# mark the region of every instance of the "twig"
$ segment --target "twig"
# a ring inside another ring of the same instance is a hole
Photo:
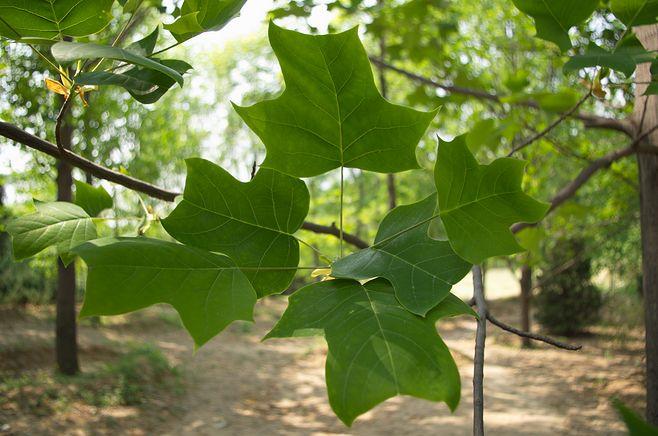
[[[593,163],[581,171],[578,176],[559,191],[553,198],[550,203],[550,207],[547,214],[553,211],[576,194],[581,187],[587,183],[596,172],[612,165],[616,161],[634,154],[638,151],[636,146],[630,146],[610,153],[592,162]],[[513,233],[517,233],[522,230],[529,227],[534,227],[538,223],[517,223],[510,228]]]
[[[172,202],[181,194],[177,192],[167,190],[102,166],[68,150],[62,151],[55,145],[6,122],[0,121],[0,135],[60,160],[65,161],[75,167],[100,179],[109,181],[157,199]],[[304,221],[302,228],[311,232],[339,237],[339,230],[334,226],[330,227]],[[359,248],[367,248],[369,244],[358,237],[344,232],[344,241]]]
[[[577,111],[589,98],[592,94],[591,89],[587,94],[580,99],[571,109],[561,115],[543,130],[532,136],[513,148],[507,156],[510,157],[519,151],[529,146],[538,140],[544,137]]]
[[[473,432],[474,436],[484,436],[484,356],[486,336],[486,330],[487,308],[484,296],[484,290],[481,267],[475,264],[472,269],[474,293],[478,316],[474,360],[473,393],[473,405],[474,409],[473,424]]]
[[[66,117],[71,107],[74,100],[73,94],[68,94],[70,95],[66,96],[64,102],[61,107],[56,121],[55,132],[56,142],[61,154],[65,152],[64,141],[62,137],[62,129],[64,126],[65,117]]]
[[[503,105],[503,101],[499,95],[493,94],[485,91],[440,83],[432,79],[422,76],[392,65],[376,57],[370,57],[371,62],[377,65],[398,73],[418,82],[453,93],[470,96],[478,99],[492,102]],[[623,133],[630,137],[634,137],[635,129],[633,123],[627,120],[622,120],[611,118],[580,112],[576,112],[570,115],[576,119],[583,121],[586,127],[591,128],[600,128],[618,131]],[[542,109],[538,102],[531,100],[521,102],[514,103],[515,106],[529,107],[536,109]]]
[[[499,320],[489,313],[488,312],[486,318],[494,325],[502,329],[503,330],[518,336],[546,343],[558,348],[573,351],[577,351],[582,349],[582,345],[576,345],[565,343],[544,335],[523,331],[505,323]]]

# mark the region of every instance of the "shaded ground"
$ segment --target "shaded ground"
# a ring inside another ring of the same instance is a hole
[[[286,306],[283,298],[271,298],[258,304],[256,325],[236,324],[194,354],[191,341],[177,323],[176,314],[166,308],[156,308],[129,316],[107,319],[100,329],[85,323],[81,328],[82,364],[85,371],[94,371],[104,361],[116,359],[128,342],[154,342],[183,374],[185,393],[153,390],[142,406],[92,406],[82,401],[74,401],[60,407],[46,407],[48,402],[32,404],[27,411],[16,404],[17,392],[13,387],[10,402],[0,402],[0,434],[167,434],[218,435],[284,434],[317,435],[338,434],[383,435],[426,434],[471,435],[471,386],[474,322],[467,319],[449,320],[438,326],[456,358],[462,377],[462,403],[453,416],[444,405],[408,398],[392,399],[359,419],[351,429],[344,427],[331,412],[326,397],[323,371],[325,348],[322,339],[272,340],[261,344],[259,340]],[[592,435],[624,435],[622,424],[610,406],[610,398],[617,396],[635,409],[642,409],[642,331],[597,327],[595,334],[579,340],[586,348],[577,354],[541,346],[531,350],[521,350],[517,339],[490,327],[491,337],[487,343],[486,390],[486,425],[491,435]],[[51,374],[52,351],[51,314],[49,310],[30,308],[19,316],[6,310],[0,314],[0,373],[5,379],[22,375]],[[516,324],[516,301],[508,299],[493,302],[493,309],[500,318]],[[20,395],[30,399],[29,390]],[[0,391],[1,397],[10,393]]]

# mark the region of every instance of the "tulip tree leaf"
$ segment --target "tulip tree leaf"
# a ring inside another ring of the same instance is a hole
[[[339,167],[348,167],[380,172],[395,172],[418,168],[415,152],[416,146],[437,112],[425,113],[389,103],[378,92],[367,55],[359,39],[356,28],[343,33],[328,35],[307,35],[283,29],[271,23],[269,29],[270,42],[280,63],[286,86],[282,95],[274,100],[264,101],[250,107],[234,106],[239,115],[260,138],[267,148],[267,155],[263,165],[297,177],[309,177],[318,175]]]
[[[90,216],[80,207],[74,204],[65,202],[42,203],[36,201],[37,212],[20,217],[8,223],[6,229],[13,239],[13,249],[15,258],[20,260],[34,255],[51,246],[55,246],[59,255],[64,256],[74,247],[86,241],[97,238],[96,228]]]
[[[460,377],[454,361],[447,347],[437,333],[433,319],[420,317],[409,312],[399,305],[390,284],[385,285],[379,280],[362,285],[354,280],[331,280],[306,286],[292,295],[287,309],[280,320],[266,338],[281,338],[305,335],[314,331],[323,331],[329,349],[326,362],[326,379],[329,401],[335,413],[345,424],[350,425],[359,416],[384,401],[397,395],[408,395],[433,401],[443,401],[453,410],[457,407],[460,397]]]
[[[149,69],[157,71],[165,75],[174,80],[182,86],[184,82],[182,75],[176,70],[165,65],[161,62],[136,54],[134,52],[116,47],[107,46],[90,43],[83,43],[67,42],[65,41],[54,44],[51,49],[51,52],[57,61],[62,63],[81,59],[93,59],[102,58],[118,60]]]
[[[657,22],[658,12],[658,0],[611,0],[610,6],[613,14],[629,28],[641,25],[653,24]]]
[[[518,222],[534,223],[540,220],[547,212],[549,205],[535,200],[522,191],[521,186],[525,165],[524,161],[511,158],[501,158],[488,165],[479,165],[466,145],[464,136],[460,136],[450,143],[441,143],[438,150],[435,178],[438,193],[440,216],[446,230],[451,246],[457,254],[472,264],[478,264],[490,257],[513,254],[523,250],[514,237],[510,230],[511,225]]]
[[[176,208],[162,223],[167,232],[180,242],[208,250],[223,253],[232,258],[240,267],[249,268],[245,273],[260,296],[285,290],[294,276],[299,260],[299,245],[297,239],[291,235],[300,228],[308,212],[309,194],[304,181],[267,169],[261,169],[249,183],[241,183],[219,166],[202,159],[188,159],[187,163],[188,173],[183,199]],[[284,270],[271,270],[277,268]]]
[[[82,37],[97,33],[106,27],[113,17],[111,11],[114,0],[25,0],[21,1],[13,0],[0,0],[0,35],[14,40],[60,40],[64,37]]]
[[[79,74],[75,79],[76,84],[83,85],[116,86],[122,87],[128,91],[132,97],[141,103],[146,104],[152,104],[159,100],[176,82],[171,77],[153,69],[135,66],[123,72],[114,72],[98,71]],[[172,69],[182,75],[193,68],[184,61],[176,60],[162,60],[152,59],[164,66]]]
[[[87,183],[76,180],[74,180],[75,186],[76,187],[74,204],[78,205],[88,213],[92,217],[98,216],[102,211],[113,207],[113,199],[105,189],[101,186],[95,187]]]
[[[141,237],[137,238],[109,238],[92,241],[76,247],[74,251],[84,260],[88,267],[88,275],[85,297],[80,316],[116,315],[130,312],[159,303],[169,303],[177,310],[185,327],[193,338],[197,346],[201,346],[235,320],[253,321],[253,310],[256,300],[256,294],[249,281],[232,260],[225,256],[174,243]]]
[[[512,0],[515,6],[522,12],[534,19],[536,29],[537,33],[537,37],[554,43],[558,45],[563,52],[572,47],[568,32],[574,26],[579,24],[589,18],[599,5],[600,0]]]
[[[163,27],[169,30],[178,42],[183,42],[202,33],[209,31],[217,31],[222,29],[230,21],[237,16],[247,0],[185,0],[181,8],[181,16],[174,22]]]
[[[422,201],[411,205],[397,207],[386,216],[381,224],[373,246],[339,260],[332,265],[332,277],[361,280],[376,277],[384,277],[392,283],[398,300],[408,310],[416,314],[423,316],[445,298],[454,284],[458,283],[470,270],[471,265],[460,258],[452,249],[449,242],[434,240],[428,234],[431,219],[434,215],[438,197],[434,194]]]
[[[624,41],[613,53],[591,42],[584,54],[573,56],[564,66],[565,71],[577,70],[583,68],[599,66],[606,67],[616,71],[620,71],[629,77],[633,74],[637,65],[644,62],[649,62],[655,59],[655,55],[645,50],[637,39],[633,36]]]

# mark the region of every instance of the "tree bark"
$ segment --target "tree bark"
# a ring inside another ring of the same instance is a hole
[[[59,372],[68,375],[73,375],[79,372],[75,297],[76,291],[76,277],[74,261],[67,268],[59,257],[57,261],[58,269],[58,275],[56,299],[56,359]],[[57,164],[57,200],[71,202],[73,197],[72,188],[73,183],[72,168],[66,161],[59,160]],[[69,123],[65,121],[61,130],[62,146],[69,151],[71,147],[72,129]]]
[[[531,317],[530,313],[531,307],[532,285],[532,270],[530,266],[524,263],[521,268],[520,289],[521,287],[521,329],[527,332],[531,332]],[[529,337],[522,337],[522,348],[532,348],[532,343]]]
[[[647,401],[646,418],[651,424],[658,425],[658,156],[639,152],[637,159],[639,168],[640,188],[642,256],[643,289],[645,313],[646,386]],[[637,136],[658,124],[658,96],[643,97],[647,85],[637,84],[634,119],[638,128]],[[636,34],[647,50],[658,50],[658,25],[636,27]],[[650,63],[638,66],[636,77],[638,83],[651,81]],[[648,142],[655,144],[658,140],[658,133],[654,132],[647,137]]]

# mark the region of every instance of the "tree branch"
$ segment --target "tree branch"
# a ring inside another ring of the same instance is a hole
[[[423,84],[441,89],[447,92],[470,96],[477,99],[503,104],[503,102],[500,96],[484,91],[463,87],[443,84],[429,78],[422,76],[392,65],[374,57],[370,57],[371,62],[378,66],[388,69]],[[599,116],[581,112],[576,112],[570,115],[570,116],[581,121],[589,128],[596,128],[607,129],[621,132],[632,138],[635,133],[635,126],[629,121]],[[530,100],[516,103],[513,105],[541,109],[540,105],[535,101]]]
[[[473,405],[474,409],[473,424],[473,432],[474,436],[484,436],[484,356],[486,337],[486,328],[487,310],[486,301],[484,295],[484,287],[481,267],[475,264],[472,269],[474,292],[474,297],[478,314],[474,362],[473,391]]]
[[[151,197],[169,202],[173,202],[180,193],[163,189],[157,186],[107,168],[65,149],[61,150],[58,146],[29,133],[12,124],[0,121],[0,136],[4,137],[68,163],[77,168],[100,179],[106,180],[125,187],[131,190],[143,193]],[[304,222],[301,228],[312,232],[339,237],[339,230],[334,226],[324,226],[309,222]],[[359,248],[366,248],[370,245],[356,236],[344,232],[344,241]]]
[[[576,105],[566,112],[562,113],[561,115],[542,131],[538,132],[534,135],[513,148],[507,157],[510,157],[519,151],[529,146],[538,140],[544,137],[557,127],[564,121],[578,111],[578,110],[589,98],[592,94],[591,89],[585,96],[578,101]]]
[[[587,167],[580,172],[578,176],[559,191],[553,198],[550,203],[550,207],[547,214],[553,211],[576,194],[579,189],[588,182],[591,177],[600,170],[609,167],[615,162],[638,152],[638,147],[632,145],[623,149],[614,151],[594,161]],[[517,233],[522,230],[529,227],[533,227],[537,225],[536,223],[517,223],[510,228],[513,233]]]
[[[558,348],[573,351],[577,351],[582,349],[582,345],[574,345],[562,342],[547,336],[520,330],[499,320],[489,313],[487,313],[487,319],[493,324],[503,330],[521,337],[528,338],[537,341],[543,342]]]

